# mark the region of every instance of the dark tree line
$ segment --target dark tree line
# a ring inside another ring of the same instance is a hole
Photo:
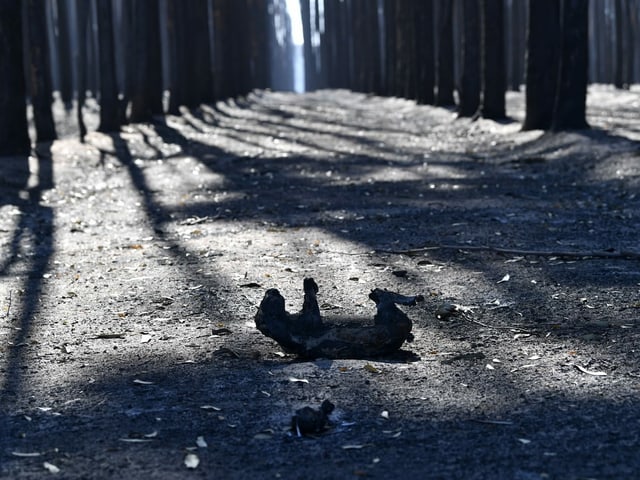
[[[179,114],[181,108],[245,94],[255,88],[293,88],[293,60],[296,50],[304,54],[302,64],[307,90],[322,88],[346,88],[362,92],[401,97],[456,109],[461,117],[505,118],[505,91],[526,85],[526,129],[563,129],[587,127],[585,109],[587,81],[608,82],[625,89],[640,77],[639,39],[640,0],[299,0],[304,44],[299,50],[290,43],[294,20],[288,16],[285,0],[5,0],[0,0],[0,155],[29,151],[25,104],[32,108],[37,141],[50,141],[57,138],[51,108],[55,91],[67,109],[75,108],[81,139],[87,134],[82,111],[88,95],[100,105],[99,131],[117,131],[125,122],[145,122],[165,113]]]

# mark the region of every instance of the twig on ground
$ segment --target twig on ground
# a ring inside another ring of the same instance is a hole
[[[13,291],[9,290],[9,294],[8,303],[6,310],[6,311],[2,317],[3,319],[7,319],[9,316],[11,306],[12,302],[12,292]]]
[[[376,250],[377,253],[399,254],[410,255],[418,255],[433,250],[444,249],[459,250],[484,251],[507,254],[551,257],[578,258],[626,259],[640,259],[640,252],[629,251],[625,250],[615,251],[565,251],[561,250],[555,251],[517,249],[479,245],[462,245],[441,244],[419,248],[402,250]]]

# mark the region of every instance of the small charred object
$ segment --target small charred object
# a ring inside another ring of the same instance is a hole
[[[367,358],[391,354],[400,349],[405,341],[413,341],[412,322],[396,305],[413,305],[423,300],[423,296],[406,296],[380,289],[373,289],[368,297],[376,303],[377,311],[372,322],[325,323],[321,317],[317,300],[318,286],[312,278],[308,278],[303,281],[304,297],[302,310],[298,313],[292,314],[285,311],[285,300],[276,288],[267,290],[255,317],[256,327],[265,335],[275,340],[285,352],[308,358]]]
[[[321,433],[327,426],[329,416],[335,407],[329,400],[324,400],[318,410],[311,407],[307,406],[297,410],[292,418],[291,425],[291,430],[299,436],[309,434]]]

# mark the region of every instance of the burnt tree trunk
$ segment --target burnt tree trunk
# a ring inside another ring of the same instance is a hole
[[[151,120],[153,116],[162,113],[161,57],[160,52],[159,17],[158,2],[154,0],[133,0],[132,5],[132,13],[134,25],[133,34],[132,53],[136,67],[132,72],[130,122],[146,122]]]
[[[66,109],[71,109],[73,98],[72,71],[71,55],[70,22],[70,18],[67,0],[58,0],[56,4],[57,5],[58,21],[57,29],[58,33],[57,46],[58,58],[59,84],[61,98],[64,103]]]
[[[462,49],[462,67],[460,87],[459,91],[460,95],[460,101],[458,113],[460,117],[471,117],[475,115],[478,110],[480,101],[480,39],[479,16],[478,0],[464,0],[462,4],[463,24]]]
[[[187,87],[186,83],[187,61],[185,55],[187,49],[186,44],[186,25],[187,9],[190,8],[190,2],[186,4],[179,0],[167,0],[167,23],[169,51],[170,76],[169,81],[169,87],[170,95],[169,100],[168,113],[178,116],[180,106],[187,104]]]
[[[311,17],[311,0],[300,0],[301,17],[302,23],[304,44],[303,45],[304,66],[305,78],[305,89],[308,91],[312,91],[316,89],[316,73],[315,69],[311,39],[312,28]]]
[[[438,52],[436,64],[437,74],[437,80],[436,105],[441,106],[449,106],[454,105],[454,99],[453,95],[454,83],[453,32],[453,13],[451,0],[440,0],[438,4]]]
[[[162,114],[162,74],[160,52],[160,39],[158,2],[154,0],[129,0],[132,4],[132,13],[134,25],[133,32],[132,54],[136,67],[131,73],[131,113],[129,118],[130,122],[148,122],[156,115]]]
[[[76,60],[77,82],[77,101],[76,110],[80,141],[84,142],[87,131],[83,115],[83,108],[86,100],[87,80],[87,40],[91,33],[87,30],[90,28],[88,4],[86,0],[76,0],[76,14],[78,41],[78,48]]]
[[[586,120],[586,100],[588,77],[588,3],[583,0],[562,0],[561,19],[561,44],[558,84],[554,106],[551,129],[555,131],[574,129],[584,129],[589,127]]]
[[[435,100],[434,92],[435,80],[435,63],[434,40],[434,19],[433,0],[422,0],[415,5],[415,32],[417,73],[416,86],[416,99],[419,104],[433,104]]]
[[[491,119],[502,119],[506,118],[505,97],[505,82],[504,41],[503,0],[481,0],[481,75],[481,91],[480,117]]]
[[[46,35],[46,4],[39,0],[28,0],[25,5],[28,35],[27,35],[29,58],[29,86],[35,126],[37,142],[56,140],[56,134],[51,107],[52,101],[52,89],[50,61]]]
[[[0,0],[0,156],[28,154],[30,150],[30,141],[28,133],[25,98],[25,85],[23,55],[23,44],[21,14],[21,3],[14,0]]]
[[[395,7],[395,29],[396,33],[395,40],[395,73],[396,83],[395,95],[401,97],[411,99],[415,99],[416,74],[416,58],[415,21],[414,2],[411,0],[397,0]]]
[[[560,41],[560,0],[536,0],[529,3],[529,17],[527,29],[526,86],[525,96],[526,109],[523,130],[549,129],[552,121],[558,81],[558,65],[559,61],[558,48]]]
[[[119,120],[119,108],[113,33],[113,20],[112,5],[110,0],[97,0],[99,47],[100,91],[100,123],[98,129],[101,132],[113,132],[119,130],[120,125]]]
[[[384,67],[385,73],[385,94],[390,96],[395,94],[397,90],[396,63],[396,56],[397,52],[396,45],[396,4],[395,0],[385,0],[384,5],[385,44],[384,46],[385,52],[385,63]]]

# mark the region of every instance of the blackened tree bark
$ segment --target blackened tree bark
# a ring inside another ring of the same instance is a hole
[[[316,74],[314,62],[311,35],[312,30],[311,13],[311,0],[300,0],[301,17],[303,32],[303,38],[304,42],[303,49],[304,62],[305,82],[305,89],[308,91],[312,91],[316,89]]]
[[[495,119],[502,119],[506,117],[505,104],[505,80],[504,43],[503,0],[481,0],[481,71],[482,75],[481,84],[481,102],[479,114],[484,118]]]
[[[526,33],[527,29],[522,27],[526,24],[527,2],[520,0],[512,0],[511,4],[509,24],[510,25],[509,32],[508,50],[509,60],[509,88],[514,91],[519,91],[524,75],[525,66],[524,66],[526,47]]]
[[[384,0],[384,6],[385,50],[385,86],[384,91],[386,95],[395,95],[398,89],[397,85],[396,64],[396,56],[398,51],[396,47],[397,36],[396,27],[396,4],[395,0]]]
[[[451,0],[440,0],[438,4],[438,52],[436,64],[437,72],[437,82],[436,105],[441,106],[449,106],[454,105],[454,101],[453,94],[454,86],[453,39],[453,13]]]
[[[529,17],[527,31],[526,84],[525,98],[526,108],[523,130],[549,129],[551,125],[558,82],[558,68],[559,58],[558,47],[560,43],[560,0],[536,0],[529,3]]]
[[[57,29],[58,33],[58,60],[60,88],[60,94],[66,108],[70,109],[72,105],[73,95],[72,74],[70,28],[70,18],[67,0],[58,0],[56,4],[57,5],[58,21]]]
[[[615,6],[614,10],[615,14],[615,61],[614,84],[615,87],[620,89],[624,87],[624,47],[623,34],[624,26],[623,17],[624,13],[623,8],[623,0],[615,0]]]
[[[263,0],[247,0],[247,5],[248,37],[246,62],[250,81],[248,86],[244,93],[247,93],[253,89],[258,88],[266,88],[269,84],[270,71],[267,36],[269,16],[269,12],[268,3]]]
[[[462,69],[460,87],[460,101],[458,113],[460,117],[471,117],[475,115],[478,110],[480,101],[480,44],[479,11],[478,0],[464,0],[462,4],[463,24],[462,49]]]
[[[167,32],[169,48],[169,60],[170,68],[169,87],[170,95],[169,100],[168,113],[175,115],[179,114],[179,106],[187,104],[187,80],[186,75],[187,69],[186,48],[186,19],[187,15],[186,10],[190,7],[190,2],[186,3],[179,0],[167,0]]]
[[[381,65],[377,8],[376,3],[369,0],[352,0],[351,31],[351,40],[353,45],[352,88],[357,91],[370,93],[374,92],[379,93],[381,86]]]
[[[558,83],[551,127],[555,131],[574,129],[583,129],[589,127],[586,120],[586,100],[588,77],[588,3],[583,0],[562,0],[561,9],[561,46]]]
[[[101,132],[113,132],[119,130],[120,125],[119,118],[118,90],[117,85],[115,56],[113,40],[113,20],[112,5],[110,0],[96,0],[97,11],[99,20],[98,20],[100,84],[100,123],[98,129]]]
[[[415,99],[416,80],[417,76],[416,69],[416,60],[415,21],[414,0],[397,0],[395,7],[395,29],[396,33],[395,50],[395,95],[401,97],[411,99]]]
[[[52,99],[51,93],[52,89],[50,62],[46,34],[46,4],[39,0],[28,0],[25,5],[26,13],[27,36],[29,57],[29,87],[33,111],[37,142],[56,140],[56,133],[51,109]]]
[[[434,21],[433,0],[422,0],[415,3],[415,30],[417,73],[416,86],[416,99],[419,104],[433,104],[435,100],[434,92],[435,78],[434,29]]]
[[[83,142],[87,132],[82,111],[86,100],[87,80],[87,40],[90,36],[88,30],[90,28],[89,17],[89,10],[86,0],[76,0],[75,6],[76,8],[76,14],[78,41],[78,48],[76,60],[77,82],[77,105],[76,107],[80,141]]]
[[[321,43],[323,66],[326,70],[327,82],[328,87],[333,88],[349,88],[349,52],[348,45],[350,41],[349,36],[349,32],[347,20],[348,14],[346,2],[338,0],[325,0],[324,4],[325,20],[325,32],[321,39]]]
[[[132,0],[131,4],[132,8],[132,16],[134,24],[133,32],[132,54],[136,67],[131,73],[132,77],[131,88],[131,105],[130,122],[143,122],[150,121],[154,115],[162,114],[162,100],[160,39],[159,30],[159,10],[157,0]]]
[[[204,103],[210,102],[214,100],[210,44],[207,0],[190,0],[187,7],[187,2],[180,2],[182,8],[187,8],[186,38],[184,55],[187,60],[185,65],[187,69],[186,74],[190,86],[187,90],[187,106],[194,106]]]
[[[627,1],[624,16],[627,26],[623,32],[626,48],[626,53],[625,57],[626,61],[626,68],[623,73],[624,77],[624,82],[627,87],[634,83],[638,83],[635,77],[635,68],[637,44],[638,26],[637,24],[639,19],[638,12],[638,4],[634,1]]]
[[[15,155],[28,154],[30,150],[30,142],[28,131],[26,115],[24,66],[23,59],[23,44],[21,14],[21,3],[14,0],[0,0],[0,155]]]

